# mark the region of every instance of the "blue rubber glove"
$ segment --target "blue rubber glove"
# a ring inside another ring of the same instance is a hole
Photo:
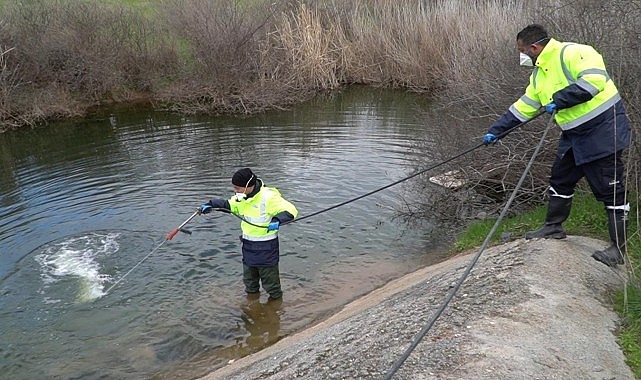
[[[270,231],[274,231],[279,229],[280,222],[278,221],[274,221],[269,224],[267,230]]]
[[[499,139],[495,135],[491,133],[487,133],[484,137],[483,139],[483,143],[487,145],[488,144],[494,144],[498,143]]]
[[[213,208],[209,203],[205,203],[200,206],[199,211],[200,214],[205,214],[210,213],[213,209]]]
[[[556,111],[557,107],[557,106],[554,102],[547,104],[545,107],[546,112],[550,114],[554,113]]]

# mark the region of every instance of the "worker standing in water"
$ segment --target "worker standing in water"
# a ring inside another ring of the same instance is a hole
[[[282,298],[282,291],[279,270],[279,245],[278,232],[280,224],[291,221],[297,216],[298,212],[294,205],[283,198],[276,188],[268,187],[254,174],[250,168],[244,168],[235,172],[231,181],[235,194],[228,200],[220,198],[214,198],[199,207],[200,213],[206,214],[215,209],[225,210],[239,216],[243,219],[241,223],[242,236],[240,238],[242,245],[243,279],[247,295],[259,295],[261,283],[263,288],[269,295],[269,300],[278,300]]]

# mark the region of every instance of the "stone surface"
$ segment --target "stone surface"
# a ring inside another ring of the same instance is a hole
[[[622,287],[626,273],[623,267],[611,269],[591,258],[592,251],[606,247],[604,242],[584,237],[571,236],[563,240],[518,240],[486,249],[450,303],[392,378],[399,379],[634,379],[614,336],[619,317],[612,310],[610,295]],[[476,254],[472,252],[411,273],[349,304],[332,317],[299,333],[285,338],[258,353],[240,359],[202,378],[206,380],[223,379],[383,379],[421,331],[433,318]]]

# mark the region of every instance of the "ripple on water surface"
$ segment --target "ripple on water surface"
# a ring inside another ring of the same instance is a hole
[[[12,379],[53,378],[146,378],[156,375],[167,378],[196,376],[264,346],[324,317],[347,302],[425,263],[425,233],[414,224],[409,230],[394,221],[394,209],[403,200],[400,186],[281,229],[281,279],[285,297],[278,309],[267,304],[265,293],[257,300],[247,300],[243,291],[238,220],[229,215],[212,213],[195,219],[188,226],[193,235],[180,234],[155,252],[168,232],[192,214],[195,207],[213,196],[230,196],[230,176],[238,167],[250,166],[270,186],[277,187],[305,216],[399,180],[411,172],[412,144],[424,134],[425,123],[397,104],[404,94],[341,93],[330,100],[319,101],[291,112],[268,113],[254,117],[189,119],[153,112],[143,115],[119,114],[74,125],[0,136],[3,157],[12,162],[1,170],[0,239],[3,251],[0,257],[0,333],[8,348],[0,347],[0,373]]]

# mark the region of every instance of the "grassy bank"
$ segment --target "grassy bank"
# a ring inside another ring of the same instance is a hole
[[[622,319],[622,328],[618,333],[618,341],[624,352],[627,364],[631,367],[637,379],[641,379],[641,286],[634,270],[641,261],[641,239],[639,235],[639,225],[638,214],[630,213],[627,244],[628,250],[628,273],[633,278],[626,287],[617,293],[615,299],[615,307]],[[605,212],[601,203],[597,202],[589,192],[584,191],[578,193],[574,198],[571,214],[564,226],[569,234],[589,236],[608,241]],[[542,206],[529,212],[506,219],[502,222],[493,237],[492,241],[497,244],[502,238],[522,238],[527,231],[539,228],[545,219],[546,207]],[[470,225],[458,238],[454,246],[455,251],[461,251],[480,246],[495,223],[495,220],[487,219]],[[635,203],[634,209],[639,209]],[[604,270],[608,269],[603,265]]]

